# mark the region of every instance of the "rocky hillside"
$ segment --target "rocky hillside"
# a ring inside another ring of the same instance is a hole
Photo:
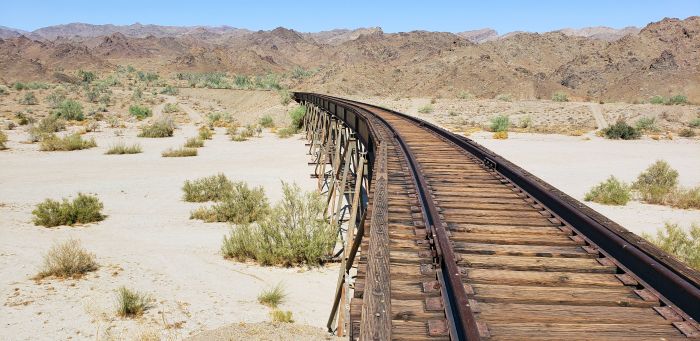
[[[271,72],[288,75],[284,83],[292,88],[334,93],[391,96],[436,96],[451,97],[466,93],[489,98],[499,95],[509,95],[513,98],[550,98],[554,92],[564,92],[575,98],[598,100],[636,100],[655,95],[685,94],[693,101],[700,101],[700,16],[683,19],[666,19],[647,25],[644,29],[628,28],[617,30],[601,27],[576,30],[566,29],[542,34],[515,32],[500,36],[491,29],[454,33],[418,31],[399,33],[385,33],[379,28],[302,33],[283,28],[266,31],[249,31],[226,27],[175,27],[137,24],[125,26],[73,24],[56,26],[27,33],[0,28],[0,81],[63,79],[73,70],[83,69],[109,72],[119,65],[131,64],[145,70],[158,71],[168,78],[179,72],[226,72],[230,74],[262,75]],[[291,77],[291,72],[299,68],[313,71],[308,77]]]

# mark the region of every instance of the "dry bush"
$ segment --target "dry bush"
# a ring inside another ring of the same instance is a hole
[[[18,102],[20,103],[18,104],[29,105],[37,105],[38,101],[34,93],[32,92],[28,92],[24,94],[24,95]]]
[[[122,286],[117,291],[116,296],[117,314],[122,317],[134,317],[142,315],[146,310],[150,308],[150,296]]]
[[[223,257],[241,260],[252,259],[263,265],[280,265],[289,266],[299,264],[317,265],[323,263],[328,257],[336,243],[336,229],[324,220],[323,216],[325,203],[318,193],[310,192],[303,194],[299,186],[283,183],[284,197],[281,202],[277,203],[269,215],[255,225],[242,225],[232,230],[229,236],[225,236],[222,248]]]
[[[184,145],[184,147],[189,148],[199,148],[204,146],[204,141],[198,137],[192,137],[187,139]]]
[[[663,250],[673,255],[694,269],[700,270],[700,225],[693,224],[688,232],[685,231],[676,224],[666,223],[663,230],[658,228],[655,237],[644,232],[642,236]]]
[[[6,134],[4,132],[0,131],[0,150],[2,150],[7,149],[7,148],[5,144],[8,140],[8,138]]]
[[[663,204],[668,196],[676,187],[678,183],[678,172],[670,167],[668,163],[662,160],[658,160],[638,176],[637,180],[633,183],[632,188],[638,192],[643,202],[654,204]]]
[[[37,124],[30,127],[28,131],[30,136],[29,140],[32,142],[38,142],[44,137],[53,133],[61,131],[66,129],[65,121],[57,118],[53,116],[50,116],[40,120]]]
[[[166,150],[161,153],[162,157],[190,157],[197,156],[197,149],[195,148],[190,148],[182,147],[177,149],[173,149],[171,148]]]
[[[559,102],[568,102],[568,97],[566,93],[560,92],[558,92],[552,95],[552,101]]]
[[[494,97],[496,98],[494,99],[502,101],[510,102],[512,101],[512,97],[511,94],[500,94]]]
[[[51,134],[43,137],[40,142],[40,151],[69,151],[87,149],[92,148],[97,146],[94,138],[88,139],[84,139],[77,133],[69,135],[63,137],[59,137],[55,134]]]
[[[266,128],[271,128],[275,126],[274,120],[273,120],[272,116],[268,114],[269,115],[265,115],[260,118],[258,123],[261,127]]]
[[[684,128],[679,132],[679,136],[682,137],[690,138],[696,136],[696,134],[694,130],[690,128]]]
[[[35,216],[33,220],[35,224],[47,227],[66,225],[84,224],[103,220],[105,217],[101,212],[103,205],[96,196],[80,193],[72,202],[65,198],[61,202],[47,198],[44,202],[38,204],[32,213]]]
[[[620,181],[612,175],[607,180],[592,188],[589,192],[585,194],[584,199],[586,201],[591,201],[602,204],[611,205],[626,205],[631,198],[631,190],[630,186]]]
[[[678,188],[671,192],[668,196],[667,200],[670,206],[683,209],[700,209],[700,186],[693,188]]]
[[[60,244],[55,244],[44,256],[44,262],[40,271],[35,278],[40,279],[52,276],[63,278],[76,278],[88,272],[96,270],[98,267],[94,254],[90,253],[82,247],[79,241],[74,239],[70,239]]]
[[[506,131],[499,131],[494,133],[493,134],[493,138],[496,139],[508,139],[508,132]]]
[[[194,180],[186,180],[182,189],[184,193],[183,199],[188,202],[220,201],[232,195],[234,191],[234,184],[222,173],[219,174]]]
[[[190,218],[202,220],[206,222],[230,222],[236,224],[246,224],[257,221],[265,217],[269,211],[269,203],[262,187],[251,188],[244,182],[235,182],[232,191],[224,196],[218,203],[210,207],[202,207],[192,212]]]
[[[164,105],[163,112],[166,113],[170,113],[179,112],[181,111],[179,107],[176,103],[167,103]]]
[[[291,311],[283,311],[275,309],[270,312],[272,322],[281,323],[292,323],[294,322],[293,318],[292,313]]]
[[[142,151],[140,144],[127,145],[122,142],[120,142],[112,146],[111,146],[105,154],[110,155],[134,154],[141,153]]]
[[[260,293],[257,298],[259,303],[272,308],[276,308],[283,303],[287,296],[281,283],[278,283],[275,287],[267,289]]]
[[[212,139],[214,132],[213,130],[206,126],[201,126],[198,131],[198,135],[201,140],[208,140]]]
[[[279,138],[288,138],[292,136],[296,133],[296,129],[294,129],[290,127],[285,127],[287,128],[283,128],[276,131],[277,135]]]
[[[174,120],[169,116],[164,116],[152,123],[141,127],[141,131],[138,135],[138,137],[155,138],[160,138],[169,137],[173,136],[174,130],[176,127]]]
[[[434,109],[432,105],[430,104],[426,104],[418,109],[418,112],[424,114],[428,114],[434,112]]]

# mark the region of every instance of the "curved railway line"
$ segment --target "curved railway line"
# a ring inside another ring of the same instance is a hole
[[[304,121],[321,189],[327,189],[331,220],[341,228],[345,248],[337,255],[341,260],[337,294],[328,324],[329,330],[360,340],[666,340],[700,338],[700,328],[696,320],[700,314],[700,275],[609,220],[478,144],[428,123],[385,108],[329,96],[295,92],[295,100],[308,108]]]

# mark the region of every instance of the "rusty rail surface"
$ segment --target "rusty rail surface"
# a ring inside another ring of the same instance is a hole
[[[537,323],[515,323],[519,316],[507,316],[510,312],[481,311],[480,307],[508,307],[534,314],[522,317],[523,321],[550,322],[540,326],[542,333],[552,330],[551,339],[597,338],[623,338],[618,329],[630,322],[621,317],[609,316],[616,324],[599,323],[597,331],[582,323],[601,319],[592,317],[598,308],[603,314],[629,314],[630,319],[650,324],[637,330],[635,338],[671,339],[685,337],[700,337],[696,320],[700,315],[700,274],[555,188],[478,144],[414,117],[364,103],[323,95],[297,92],[293,95],[297,102],[318,108],[317,114],[333,117],[355,133],[366,149],[369,180],[374,184],[378,160],[389,163],[389,194],[369,195],[372,200],[387,200],[382,203],[373,202],[367,210],[366,233],[353,238],[363,245],[351,244],[349,262],[343,270],[358,269],[347,334],[354,339],[421,339],[415,333],[425,327],[426,339],[448,338],[463,340],[527,338],[544,339],[549,337],[532,329]],[[435,277],[435,284],[424,282],[420,291],[412,295],[403,285],[404,270],[403,263],[412,264],[411,245],[403,241],[406,237],[400,229],[413,226],[419,258],[420,272],[415,278]],[[389,220],[382,224],[375,220],[404,210],[410,209],[412,221],[399,223]],[[577,292],[621,298],[583,300]],[[518,296],[528,292],[537,295],[545,293],[538,301]],[[450,197],[469,198],[474,191],[478,200],[465,203]],[[513,285],[503,287],[493,275],[502,275],[504,282],[513,281]],[[496,291],[515,288],[514,293],[507,297]],[[362,306],[360,317],[352,312],[353,304]],[[339,293],[329,323],[329,330],[338,306]],[[504,214],[510,223],[498,223],[498,214]],[[379,167],[382,181],[386,182],[386,168]],[[443,311],[444,321],[435,312],[436,306]],[[362,256],[359,264],[354,264],[358,250]],[[562,309],[561,316],[545,309]],[[616,310],[608,306],[640,308]],[[410,300],[423,300],[422,308]],[[381,215],[371,209],[383,206]],[[464,191],[452,195],[451,187]],[[488,190],[503,194],[489,196]],[[432,286],[439,289],[437,294],[431,291]],[[565,322],[551,327],[559,319]]]

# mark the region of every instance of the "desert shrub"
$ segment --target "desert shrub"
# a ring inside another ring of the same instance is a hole
[[[688,100],[686,96],[682,95],[676,95],[671,97],[670,97],[666,103],[668,105],[673,105],[688,104]]]
[[[278,283],[275,287],[267,289],[263,291],[259,294],[257,298],[259,303],[272,308],[277,308],[277,306],[283,303],[287,295],[285,292],[283,287],[281,283]]]
[[[136,102],[140,102],[143,98],[143,90],[140,88],[135,88],[132,94],[132,100]]]
[[[179,94],[179,90],[173,86],[167,85],[160,91],[161,94],[170,95],[174,96]]]
[[[669,195],[667,199],[668,203],[673,207],[684,209],[700,209],[700,187],[693,188],[678,188],[672,191]]]
[[[510,121],[508,116],[506,115],[499,115],[492,118],[490,128],[492,132],[507,132],[510,125]]]
[[[163,111],[164,113],[168,113],[179,112],[180,110],[179,106],[175,103],[166,103],[164,106]]]
[[[188,202],[220,201],[234,194],[234,185],[224,174],[220,173],[219,174],[190,181],[191,180],[186,180],[182,189],[184,193],[183,199]]]
[[[6,86],[0,85],[0,95],[5,95],[9,94],[9,90],[5,87]]]
[[[48,89],[49,85],[45,83],[37,82],[31,82],[27,83],[15,82],[17,83],[13,83],[12,87],[16,90],[29,90]]]
[[[294,129],[290,127],[284,127],[286,128],[278,129],[276,133],[279,138],[288,138],[292,136],[296,133],[296,129]]]
[[[500,94],[495,97],[496,100],[504,101],[509,102],[513,101],[512,100],[512,96],[509,94]]]
[[[34,122],[34,120],[33,118],[28,116],[22,112],[18,112],[15,114],[15,118],[17,119],[19,125],[26,125]]]
[[[272,322],[279,323],[292,323],[294,322],[292,312],[290,311],[284,311],[275,309],[270,312]]]
[[[700,270],[700,225],[693,224],[688,232],[685,231],[676,224],[666,223],[663,229],[658,229],[655,237],[644,232],[642,236],[663,250],[674,256],[696,270]]]
[[[204,146],[204,141],[198,137],[192,137],[187,139],[184,145],[184,147],[189,148],[199,148]]]
[[[495,139],[503,140],[508,139],[508,132],[506,131],[496,131],[498,132],[494,132],[493,137]]]
[[[214,127],[225,127],[233,125],[237,125],[237,123],[230,113],[222,113],[216,112],[218,113],[211,113],[207,114],[207,119],[209,123],[209,126]]]
[[[99,131],[100,127],[100,125],[98,121],[94,120],[88,120],[84,126],[84,129],[86,133],[89,132],[95,132]]]
[[[80,193],[72,202],[65,198],[61,202],[47,198],[44,202],[38,204],[32,213],[35,216],[33,220],[36,225],[50,227],[64,225],[72,226],[76,224],[82,224],[100,221],[106,217],[101,213],[103,205],[96,196]]]
[[[552,101],[559,102],[568,102],[568,97],[566,93],[560,92],[558,92],[552,95]]]
[[[8,139],[7,135],[4,132],[0,131],[0,150],[3,150],[7,148],[5,144],[8,140]]]
[[[652,97],[649,100],[651,104],[664,104],[665,100],[663,96],[656,95]]]
[[[24,94],[24,95],[19,101],[20,104],[27,105],[36,105],[38,104],[38,100],[33,92],[28,92]]]
[[[650,166],[638,176],[637,180],[633,183],[632,188],[639,193],[643,201],[654,204],[660,204],[664,203],[666,196],[670,194],[676,187],[678,183],[678,172],[670,167],[668,163],[660,159]]]
[[[527,129],[532,127],[532,119],[530,115],[524,117],[519,120],[518,127],[523,129]]]
[[[140,120],[148,117],[152,116],[152,110],[149,108],[137,105],[131,105],[129,108],[129,113],[133,116]]]
[[[280,104],[284,105],[285,106],[289,104],[292,100],[292,98],[291,94],[288,90],[284,89],[280,90],[278,92],[280,99]]]
[[[658,131],[658,128],[656,122],[656,118],[654,117],[641,117],[635,124],[635,128],[640,131]]]
[[[78,77],[82,82],[86,83],[90,83],[97,79],[97,77],[95,73],[90,71],[79,70],[78,73]]]
[[[122,142],[116,143],[118,144],[113,145],[109,148],[105,154],[110,155],[135,154],[143,152],[139,144],[127,145]]]
[[[700,126],[700,118],[695,118],[689,122],[689,126],[692,128],[699,128]]]
[[[197,150],[196,148],[192,148],[180,147],[182,148],[174,149],[170,148],[166,150],[161,153],[162,157],[190,157],[197,156]]]
[[[44,256],[42,268],[35,278],[40,279],[51,276],[62,278],[76,278],[88,272],[97,270],[98,266],[94,254],[90,253],[82,247],[79,241],[71,238],[63,243],[53,245],[49,251]]]
[[[693,129],[689,128],[684,128],[679,132],[679,136],[688,138],[693,137],[697,134],[695,132]]]
[[[138,137],[155,138],[159,138],[170,137],[174,135],[175,124],[172,118],[168,116],[164,116],[149,124],[145,125],[141,127],[141,131],[138,135]]]
[[[70,99],[61,102],[56,110],[54,111],[53,115],[59,118],[66,120],[72,120],[81,121],[84,119],[83,108],[81,104],[74,100]]]
[[[464,91],[460,91],[458,95],[456,96],[460,99],[465,100],[469,100],[474,98],[474,97],[470,92]]]
[[[246,224],[257,221],[265,217],[269,211],[269,203],[262,187],[250,188],[246,182],[234,182],[232,191],[221,198],[219,202],[210,207],[202,207],[192,212],[190,218],[202,220],[206,222],[230,222],[236,224]]]
[[[630,186],[620,181],[612,175],[608,179],[592,188],[590,191],[585,194],[584,199],[586,201],[591,201],[602,204],[611,205],[626,205],[631,198],[631,190]]]
[[[213,130],[206,126],[201,126],[198,131],[198,135],[201,140],[207,140],[212,139],[213,135]]]
[[[297,66],[292,70],[291,76],[295,79],[301,79],[309,77],[313,75],[315,71],[311,70],[306,70],[301,67]]]
[[[142,315],[150,306],[151,297],[148,295],[122,286],[117,290],[116,297],[117,314],[122,317],[133,317]]]
[[[17,126],[15,122],[11,121],[5,121],[0,129],[11,130],[13,130]]]
[[[622,120],[618,120],[616,123],[602,130],[604,136],[609,139],[621,139],[626,140],[637,139],[642,135],[639,131]]]
[[[46,135],[41,138],[40,145],[40,151],[69,151],[87,149],[92,148],[97,146],[94,138],[88,139],[84,139],[77,133],[60,137],[56,136],[58,135],[52,134]]]
[[[281,90],[282,88],[279,82],[279,76],[273,73],[269,73],[263,76],[256,76],[254,80],[255,87],[262,89]]]
[[[237,88],[242,89],[250,88],[251,87],[251,83],[249,77],[245,75],[236,75],[234,78],[234,83]]]
[[[241,260],[252,259],[264,265],[290,265],[303,264],[314,265],[322,263],[332,251],[336,241],[336,229],[323,219],[325,203],[317,192],[302,193],[299,186],[283,183],[283,199],[275,205],[270,214],[255,225],[242,225],[232,230],[229,236],[225,236],[222,248],[223,257]]]
[[[297,131],[302,128],[303,124],[303,120],[306,113],[306,107],[302,105],[299,105],[289,111],[289,115],[291,119],[290,127],[291,127]]]
[[[65,129],[65,121],[59,119],[54,116],[49,116],[39,121],[38,124],[31,126],[28,131],[30,136],[29,138],[30,142],[37,142],[43,139],[44,137],[52,135],[54,133]]]
[[[426,104],[418,109],[418,112],[424,114],[428,114],[433,112],[434,110],[433,106],[430,104]]]
[[[270,128],[274,127],[274,121],[271,115],[263,115],[259,120],[258,124],[262,127],[266,128]]]

